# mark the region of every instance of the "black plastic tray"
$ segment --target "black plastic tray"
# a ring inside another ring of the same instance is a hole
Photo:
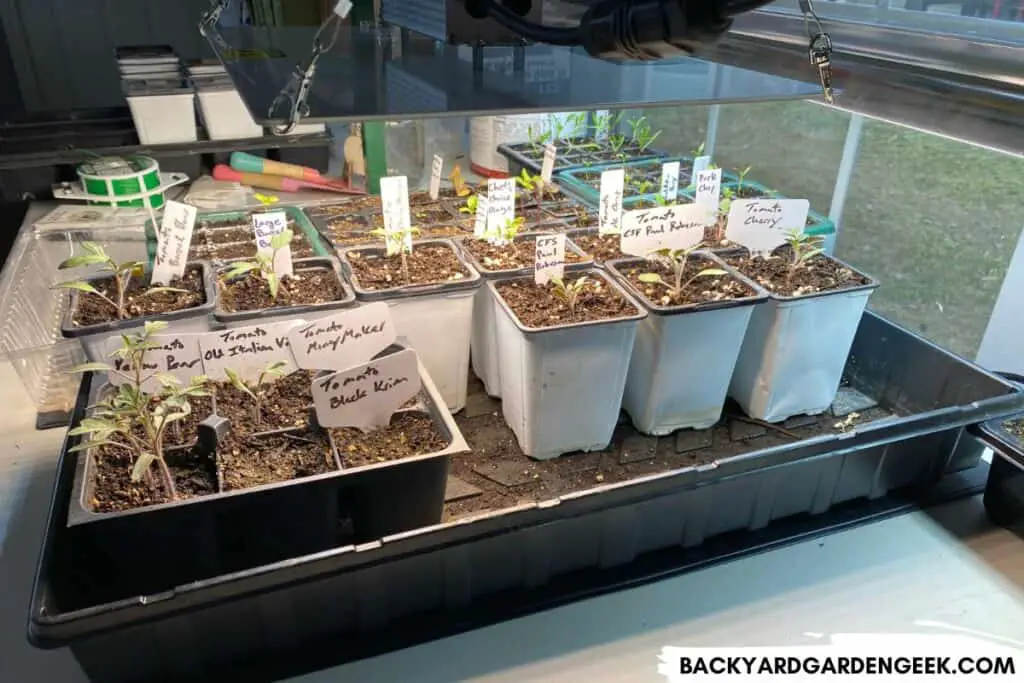
[[[75,579],[90,570],[88,557],[69,555],[62,525],[73,466],[68,457],[61,464],[32,597],[28,637],[39,647],[69,646],[89,676],[98,681],[237,680],[242,670],[246,681],[267,680],[368,655],[404,643],[395,634],[413,634],[421,640],[504,619],[563,600],[580,597],[642,569],[662,574],[733,554],[767,536],[787,536],[778,524],[853,507],[876,510],[928,498],[947,473],[977,465],[981,451],[963,445],[964,426],[1022,411],[1024,398],[1014,385],[869,312],[863,317],[846,371],[849,383],[905,417],[878,421],[839,435],[825,435],[790,445],[764,449],[710,464],[621,483],[385,538],[378,542],[333,550],[105,604],[74,605]]]

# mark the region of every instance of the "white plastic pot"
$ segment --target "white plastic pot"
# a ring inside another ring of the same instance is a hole
[[[750,417],[770,422],[780,422],[797,415],[825,413],[835,399],[850,350],[868,299],[879,283],[871,279],[867,285],[802,297],[784,297],[773,295],[753,312],[728,393]]]
[[[471,340],[471,362],[474,373],[481,381],[488,395],[495,398],[501,398],[501,382],[495,324],[497,303],[495,297],[489,288],[481,287],[474,298]],[[490,271],[480,264],[468,249],[463,249],[463,257],[486,279],[516,277],[533,273],[532,267],[518,270]],[[565,265],[567,272],[592,267],[592,259],[588,261]],[[566,241],[566,250],[576,253],[582,258],[585,254],[570,240]],[[542,233],[523,233],[522,238],[532,238]]]
[[[526,328],[497,293],[495,285],[508,280],[491,280],[486,283],[497,303],[495,316],[500,368],[503,415],[525,455],[538,460],[548,460],[568,452],[602,450],[610,444],[620,410],[628,366],[638,323],[647,315],[635,300],[601,271],[590,269],[586,277],[602,279],[635,306],[637,312],[629,317],[545,328]]]
[[[456,412],[464,408],[466,404],[474,294],[475,290],[463,290],[406,298],[388,300],[397,335],[405,340],[416,352],[440,393],[450,412]]]
[[[623,406],[638,431],[651,435],[665,435],[682,428],[706,429],[717,423],[721,416],[730,382],[752,313],[768,299],[768,294],[749,280],[731,271],[732,275],[751,287],[757,293],[749,297],[699,306],[660,306],[647,301],[620,272],[623,267],[641,263],[642,258],[610,261],[606,266],[619,276],[624,285],[641,303],[649,314],[638,326],[623,396]],[[690,258],[713,258],[695,255]]]
[[[450,248],[460,257],[470,276],[460,281],[425,285],[401,286],[386,290],[368,290],[361,287],[353,272],[346,254],[353,252],[380,256],[384,249],[376,246],[354,247],[342,254],[351,283],[359,301],[385,301],[390,306],[397,336],[414,349],[435,384],[450,412],[457,412],[465,407],[470,359],[470,343],[475,294],[481,283],[480,275],[470,266],[450,239],[420,240],[419,245],[442,244]]]

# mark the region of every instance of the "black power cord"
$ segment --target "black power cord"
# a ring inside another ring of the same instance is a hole
[[[590,3],[578,26],[565,28],[546,26],[527,20],[504,4],[504,0],[487,0],[484,13],[529,41],[568,46],[583,46],[591,56],[609,59],[653,60],[696,53],[703,46],[716,41],[730,29],[733,16],[760,8],[774,0],[600,0]]]

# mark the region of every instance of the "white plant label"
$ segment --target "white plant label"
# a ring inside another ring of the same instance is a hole
[[[288,374],[297,368],[290,346],[289,333],[293,327],[307,325],[305,320],[289,320],[282,322],[204,333],[198,336],[205,374],[214,380],[226,379],[226,368],[234,371],[245,381],[256,381],[268,364],[283,361],[287,364],[283,369]]]
[[[661,249],[686,249],[697,246],[703,239],[705,226],[708,220],[708,209],[695,203],[665,207],[625,212],[623,219],[623,226],[620,249],[625,254],[646,257],[654,251]]]
[[[696,203],[700,204],[716,212],[720,202],[721,184],[721,169],[710,169],[702,171],[695,176],[695,182],[696,186],[695,199]]]
[[[412,248],[411,219],[409,205],[407,177],[403,176],[380,178],[380,187],[383,215],[386,249],[386,254],[390,256],[398,254],[401,249],[411,253]],[[400,245],[398,241],[397,235],[404,235]]]
[[[393,413],[418,393],[421,387],[417,357],[412,349],[401,351],[313,381],[312,386],[313,401],[319,425],[330,428],[353,427],[366,431],[387,426]]]
[[[551,183],[557,152],[555,145],[549,143],[545,145],[540,175],[542,180],[545,184]]]
[[[184,385],[188,385],[193,377],[205,374],[199,344],[199,334],[186,334],[174,335],[153,335],[149,340],[158,346],[146,352],[142,370],[144,377],[149,377],[142,384],[143,391],[154,391],[159,389],[161,383],[152,375],[156,373],[166,373],[174,376]],[[113,369],[130,376],[132,372],[128,360],[114,357],[113,353],[124,345],[120,335],[114,335],[106,341],[104,355],[109,359],[109,363]],[[130,381],[129,378],[110,372],[108,376],[111,385],[120,386]]]
[[[670,203],[675,203],[678,198],[678,182],[680,170],[680,162],[676,161],[663,164],[660,187],[660,193],[665,200]]]
[[[711,163],[711,156],[705,155],[696,157],[694,160],[691,172],[691,185],[695,183],[698,174],[703,171],[707,170]]]
[[[602,172],[600,184],[599,215],[599,234],[617,234],[621,232],[622,218],[622,203],[624,188],[624,169],[620,168]]]
[[[498,239],[505,224],[515,218],[515,178],[506,179],[489,179],[486,206],[486,237],[491,240]]]
[[[440,192],[440,186],[443,169],[443,158],[439,155],[434,155],[433,157],[430,183],[429,188],[429,195],[432,200],[437,200]]]
[[[487,232],[487,197],[481,195],[477,195],[477,206],[475,215],[474,230],[474,236],[481,239],[485,237]]]
[[[376,302],[340,312],[303,327],[293,328],[287,335],[298,368],[310,370],[322,370],[339,371],[365,362],[396,341],[396,332],[390,312],[390,306],[383,302]]]
[[[154,284],[168,285],[173,277],[182,277],[185,273],[186,264],[197,214],[196,207],[173,201],[167,201],[157,235],[157,251],[154,261],[152,280]]]
[[[738,243],[756,254],[768,254],[776,248],[786,243],[787,235],[794,231],[802,233],[805,227],[810,202],[805,199],[782,199],[761,198],[732,200],[726,228],[726,237],[731,241]]]
[[[269,256],[273,253],[271,239],[287,229],[287,214],[281,210],[276,212],[256,213],[252,215],[252,222],[258,253]],[[274,273],[281,277],[293,275],[291,248],[289,243],[279,250],[273,264]]]
[[[557,234],[543,235],[536,237],[535,250],[535,284],[546,285],[550,280],[563,277],[565,266],[566,236],[563,232]]]

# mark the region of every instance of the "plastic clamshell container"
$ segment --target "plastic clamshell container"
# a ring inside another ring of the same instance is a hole
[[[188,269],[201,269],[206,301],[198,306],[188,309],[124,320],[120,320],[84,326],[76,325],[73,321],[73,314],[83,293],[76,290],[71,291],[61,324],[61,333],[64,338],[79,338],[88,361],[97,362],[107,362],[104,352],[107,339],[114,335],[136,334],[143,329],[146,322],[153,321],[167,321],[169,330],[175,333],[197,333],[210,331],[212,322],[211,315],[216,304],[217,297],[216,286],[210,265],[205,262],[189,262]],[[110,277],[105,275],[84,279],[88,282],[104,281]]]
[[[620,410],[629,361],[638,324],[647,315],[633,297],[603,271],[592,268],[577,272],[604,282],[635,308],[635,314],[613,319],[562,325],[546,328],[531,328],[523,325],[500,295],[496,285],[518,278],[490,279],[486,284],[496,302],[496,331],[502,395],[502,413],[524,453],[534,459],[547,460],[572,451],[591,451],[605,449],[610,443]]]
[[[454,413],[464,408],[466,402],[474,296],[482,281],[480,275],[465,259],[453,241],[446,239],[416,241],[416,246],[442,245],[452,250],[470,274],[463,280],[371,290],[361,287],[351,267],[348,254],[356,251],[363,257],[382,257],[386,250],[381,246],[359,246],[338,250],[358,301],[385,301],[389,305],[398,336],[405,339],[416,352],[433,380],[450,411]]]
[[[319,668],[373,653],[380,636],[422,628],[429,619],[442,618],[440,625],[491,624],[513,612],[501,608],[576,599],[586,582],[607,583],[671,553],[669,568],[684,568],[689,553],[676,553],[682,546],[709,559],[730,557],[735,546],[705,543],[762,529],[785,538],[794,536],[786,522],[886,499],[919,500],[944,480],[966,425],[1020,412],[1024,398],[1015,386],[869,311],[862,319],[848,367],[848,383],[901,416],[861,425],[844,434],[828,434],[690,467],[460,519],[384,538],[378,543],[347,546],[178,586],[145,596],[123,592],[107,601],[90,601],[76,583],[82,576],[105,580],[94,568],[100,557],[76,554],[63,528],[75,458],[62,456],[31,596],[28,635],[35,647],[69,647],[89,679],[109,683],[194,681],[204,673],[218,672],[223,680],[254,680],[261,671],[283,679],[303,673],[312,653]],[[82,392],[76,410],[76,421],[85,410],[89,393]]]
[[[650,302],[623,273],[624,269],[645,262],[640,258],[620,259],[606,263],[607,267],[648,312],[648,316],[639,323],[631,357],[623,397],[623,407],[639,432],[650,435],[665,435],[682,428],[704,429],[713,426],[720,420],[730,382],[751,316],[756,307],[768,299],[768,294],[749,279],[737,273],[710,254],[694,253],[690,258],[708,261],[708,266],[722,268],[753,291],[749,297],[693,306],[663,306]]]
[[[123,88],[141,144],[163,144],[193,142],[198,140],[194,103],[195,95],[194,89],[184,83],[180,77],[123,80]]]
[[[428,415],[449,445],[438,451],[356,468],[342,468],[336,440],[328,434],[334,471],[238,490],[220,491],[209,495],[118,512],[98,513],[88,507],[94,466],[90,452],[65,456],[76,461],[66,521],[71,541],[78,552],[97,553],[106,566],[103,573],[112,573],[135,592],[158,592],[161,585],[174,585],[211,577],[244,566],[252,566],[333,548],[341,542],[370,543],[386,536],[441,522],[450,456],[469,449],[422,365],[418,365],[422,388],[418,405],[399,412],[420,412]],[[304,429],[278,429],[266,434],[301,433]],[[394,344],[376,357],[400,351],[404,347]],[[83,580],[83,588],[89,590],[89,580]]]
[[[797,415],[824,413],[835,399],[849,352],[869,298],[879,284],[867,275],[867,284],[804,296],[786,297],[774,294],[753,312],[732,378],[728,393],[750,417],[771,422],[780,422]],[[822,255],[855,272],[860,272],[832,257]]]
[[[329,271],[333,272],[344,294],[340,300],[327,302],[265,309],[254,311],[228,312],[223,307],[223,301],[219,296],[213,311],[213,318],[218,328],[230,329],[258,324],[272,324],[299,318],[311,322],[330,315],[341,309],[353,306],[356,301],[355,294],[345,282],[340,265],[334,258],[311,257],[293,260],[293,272],[297,274],[319,270]],[[230,267],[225,265],[218,274],[218,278]]]
[[[496,302],[493,294],[488,287],[480,287],[474,296],[471,341],[471,362],[473,371],[484,385],[486,393],[491,397],[500,398],[501,394],[500,365],[498,355],[496,331]],[[490,270],[483,266],[464,245],[471,238],[467,237],[459,241],[464,258],[486,279],[521,276],[533,273],[533,268],[498,270]],[[588,260],[566,265],[566,272],[593,267],[593,260]],[[566,250],[584,256],[583,252],[571,240],[566,239]],[[535,237],[549,233],[528,232],[521,237]]]
[[[228,76],[214,76],[192,77],[203,126],[211,140],[230,140],[259,138],[264,136],[263,128],[254,121],[240,94]]]

